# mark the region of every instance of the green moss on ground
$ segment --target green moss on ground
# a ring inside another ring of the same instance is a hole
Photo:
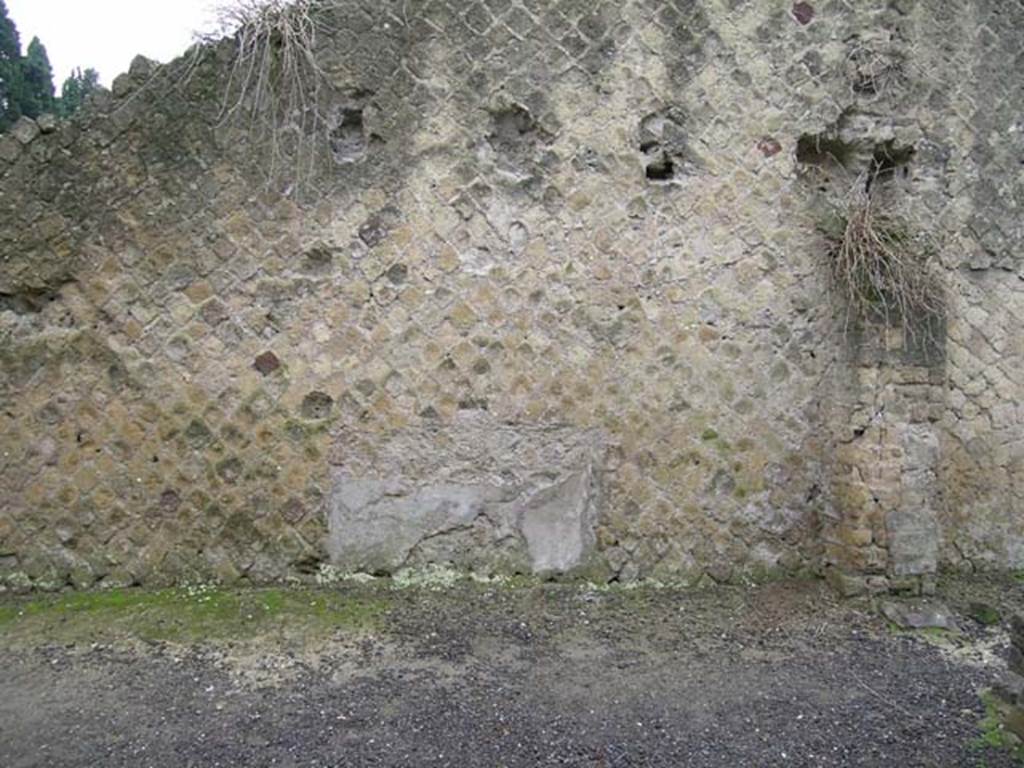
[[[1008,751],[1017,763],[1024,766],[1024,747],[1015,735],[1006,730],[1003,723],[1003,718],[999,700],[991,691],[986,691],[981,694],[982,701],[985,706],[985,714],[979,724],[979,734],[972,743],[972,747],[977,750],[992,749],[998,749]]]
[[[133,638],[151,642],[188,642],[250,638],[257,635],[290,634],[310,636],[374,631],[388,606],[386,596],[366,589],[358,592],[310,588],[266,589],[230,589],[201,586],[160,590],[126,589],[73,593],[0,601],[0,642],[105,642],[118,639]]]

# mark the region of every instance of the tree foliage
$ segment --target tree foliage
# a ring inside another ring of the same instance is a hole
[[[22,63],[23,87],[22,113],[34,118],[43,113],[55,111],[56,107],[52,67],[49,60],[46,49],[38,37],[34,37],[28,46],[26,55]]]
[[[83,72],[80,68],[76,68],[71,75],[64,81],[58,107],[58,113],[67,118],[79,109],[90,94],[100,88],[98,71],[89,67]]]
[[[21,116],[21,53],[20,40],[16,26],[10,18],[5,3],[0,0],[0,130],[5,130]]]
[[[32,39],[22,56],[20,37],[16,25],[10,17],[4,0],[0,0],[0,132],[7,130],[23,115],[34,118],[48,112],[69,116],[79,108],[89,94],[99,88],[99,76],[95,69],[76,69],[64,83],[60,97],[56,97],[52,69],[46,49],[38,37]]]

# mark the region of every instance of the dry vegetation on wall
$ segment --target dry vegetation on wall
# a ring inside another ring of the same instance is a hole
[[[928,320],[943,317],[945,302],[944,288],[935,261],[939,249],[926,233],[912,230],[907,222],[893,206],[882,202],[874,193],[875,188],[862,177],[852,187],[844,207],[837,211],[837,218],[829,233],[830,244],[828,262],[833,289],[845,303],[847,329],[853,322],[879,320],[902,329],[909,338],[928,331],[933,325]]]
[[[855,43],[846,60],[847,76],[854,94],[861,97],[867,96],[874,102],[896,95],[910,80],[906,58],[897,47],[890,45],[875,46],[870,44]],[[914,77],[918,79],[927,78],[927,73],[922,72],[919,68],[911,67]]]
[[[264,169],[269,183],[286,180],[291,187],[307,178],[314,171],[320,137],[327,125],[322,96],[327,81],[316,57],[318,41],[327,31],[316,9],[322,4],[322,0],[229,0],[216,8],[214,28],[211,32],[198,35],[200,44],[215,44],[227,36],[235,45],[234,54],[223,89],[220,121],[245,130],[266,155]]]

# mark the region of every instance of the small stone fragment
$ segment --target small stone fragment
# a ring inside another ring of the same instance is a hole
[[[815,13],[813,6],[806,2],[799,2],[794,4],[792,11],[793,18],[801,25],[807,25],[813,20]]]
[[[68,546],[72,546],[75,541],[75,530],[69,525],[58,525],[55,532],[63,545]]]
[[[271,351],[266,351],[255,358],[253,366],[261,375],[266,376],[281,368],[281,363],[278,357]]]
[[[21,144],[15,139],[8,135],[0,136],[0,159],[9,163],[17,160],[21,153]]]
[[[51,133],[56,130],[58,123],[57,117],[51,113],[45,113],[36,118],[37,124],[43,134]]]
[[[1013,672],[1024,677],[1024,650],[1014,645],[1009,650],[1007,656],[1007,661],[1009,669]]]
[[[302,403],[300,411],[302,416],[307,419],[316,420],[323,419],[330,415],[333,404],[333,399],[325,393],[319,391],[315,391],[306,395]]]
[[[882,607],[882,614],[890,621],[901,629],[941,629],[955,632],[960,630],[948,607],[941,603],[925,601],[919,601],[897,602],[893,601],[884,603]]]
[[[1010,632],[1012,642],[1018,647],[1024,650],[1024,615],[1018,614],[1014,614],[1010,620]]]
[[[1014,672],[1009,672],[1001,677],[994,687],[994,693],[1008,704],[1017,705],[1024,703],[1024,677]]]
[[[285,503],[282,509],[282,515],[287,522],[294,525],[300,522],[305,517],[306,511],[304,506],[300,500],[292,498]]]
[[[133,78],[140,79],[145,79],[152,76],[160,65],[158,61],[148,58],[140,54],[134,57],[129,66],[129,73]]]
[[[179,494],[174,489],[165,489],[160,497],[159,504],[160,511],[166,514],[173,514],[179,508],[181,501]]]
[[[717,562],[709,566],[706,570],[707,575],[717,583],[722,584],[729,583],[733,574],[733,569],[732,565],[726,562]]]
[[[837,568],[830,568],[825,572],[826,579],[832,587],[844,598],[861,596],[867,593],[867,586],[864,577],[846,573]]]
[[[329,245],[322,243],[318,243],[306,251],[303,265],[303,269],[308,272],[319,274],[329,270],[331,266],[333,258],[333,251]]]
[[[118,98],[122,98],[130,94],[135,85],[131,76],[126,73],[122,73],[113,80],[111,88],[114,96]]]
[[[27,145],[37,137],[41,132],[39,126],[34,119],[22,116],[14,125],[10,130],[11,135],[20,142]]]
[[[244,470],[242,462],[236,457],[230,457],[218,463],[215,468],[218,476],[225,482],[231,484],[235,484],[240,478]]]
[[[766,136],[759,141],[757,146],[760,152],[766,157],[772,157],[782,151],[782,146],[774,137]]]
[[[208,323],[212,326],[216,326],[228,318],[228,311],[224,304],[217,298],[213,298],[200,307],[200,316]]]
[[[212,440],[213,436],[211,432],[204,422],[199,419],[193,419],[183,433],[188,445],[195,450],[201,450],[208,446]]]
[[[390,267],[385,273],[387,278],[392,284],[397,285],[404,283],[408,275],[408,268],[405,264],[397,263]]]

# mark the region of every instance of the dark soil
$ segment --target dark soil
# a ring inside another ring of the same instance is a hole
[[[984,743],[979,689],[992,683],[1000,668],[983,650],[998,647],[1003,629],[968,619],[969,603],[984,600],[1004,613],[1024,606],[1021,584],[1007,579],[945,584],[942,597],[958,615],[964,634],[900,633],[889,627],[870,602],[839,601],[819,582],[790,582],[749,589],[599,591],[568,585],[496,588],[465,584],[442,591],[358,586],[338,587],[343,597],[379,601],[382,609],[375,623],[312,626],[296,614],[235,639],[141,640],[123,620],[105,622],[102,610],[87,627],[78,616],[54,619],[43,633],[12,620],[0,628],[0,766],[410,766],[549,766],[867,766],[1015,766],[1009,753]]]

